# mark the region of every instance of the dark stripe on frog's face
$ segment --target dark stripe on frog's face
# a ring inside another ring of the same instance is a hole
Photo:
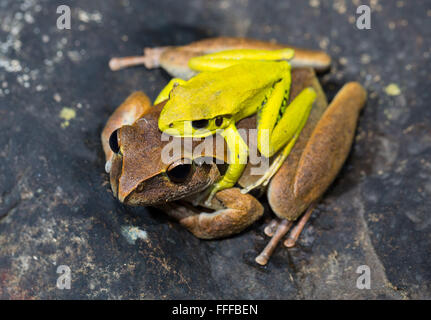
[[[168,128],[164,127],[160,127],[161,131],[167,134],[175,136],[190,137],[199,137],[203,138],[214,134],[219,131],[224,129],[230,125],[232,118],[230,115],[225,115],[221,116],[218,116],[212,119],[204,119],[189,121],[180,121],[169,124]]]

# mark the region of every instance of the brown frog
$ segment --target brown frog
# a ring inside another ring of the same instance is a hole
[[[221,144],[211,143],[212,148],[201,148],[198,154],[193,150],[203,143],[217,139],[218,133],[201,140],[181,137],[171,137],[170,142],[162,138],[163,133],[159,130],[158,119],[167,99],[153,107],[143,92],[135,92],[112,115],[102,133],[102,141],[107,160],[106,171],[110,173],[111,186],[115,196],[122,202],[129,205],[156,206],[175,218],[196,236],[203,239],[211,239],[225,237],[242,231],[262,216],[263,208],[257,198],[235,187],[218,191],[209,203],[202,203],[198,206],[192,205],[195,199],[223,176],[224,165],[201,160],[212,157],[225,162],[228,158],[224,147],[221,152],[215,149]],[[300,218],[284,243],[288,248],[294,246],[315,205],[339,172],[349,152],[353,139],[359,113],[366,100],[366,93],[360,84],[354,82],[346,84],[329,105],[313,70],[321,71],[329,67],[330,58],[322,52],[295,49],[295,55],[291,62],[293,69],[291,75],[290,101],[294,99],[305,87],[314,89],[316,96],[307,121],[289,155],[267,185],[259,185],[260,195],[265,191],[272,210],[278,216],[265,229],[265,233],[272,238],[264,250],[255,260],[260,264],[265,265],[277,244],[293,225],[294,221]],[[146,50],[143,57],[113,59],[110,64],[113,69],[143,63],[148,67],[162,66],[174,76],[187,79],[192,77],[197,73],[187,66],[191,58],[211,53],[240,48],[267,50],[277,50],[286,46],[253,40],[232,38],[216,38],[201,41],[180,47],[165,47]],[[255,185],[261,176],[252,173],[256,164],[248,163],[237,184],[243,190]],[[170,158],[168,162],[162,159],[163,149],[174,140],[183,145],[183,152]],[[256,129],[258,121],[256,114],[240,120],[235,126],[246,131]],[[256,145],[256,141],[249,138],[248,147]],[[272,162],[276,159],[275,155],[268,160]]]

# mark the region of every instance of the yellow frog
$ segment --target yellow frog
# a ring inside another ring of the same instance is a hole
[[[265,176],[255,185],[245,190],[246,192],[263,183],[266,184],[275,173],[288,155],[306,122],[316,95],[312,88],[305,88],[288,106],[289,93],[291,82],[290,64],[284,60],[293,57],[293,49],[269,51],[246,49],[224,51],[190,59],[189,66],[195,70],[200,69],[201,73],[187,81],[175,78],[164,88],[156,100],[155,104],[168,100],[163,109],[159,118],[159,129],[168,134],[185,137],[204,137],[218,133],[225,138],[229,152],[229,167],[221,180],[212,186],[208,199],[209,203],[216,192],[234,186],[247,164],[248,148],[238,132],[235,124],[240,120],[257,113],[257,125],[258,149],[261,155],[268,158],[284,148]],[[264,61],[272,59],[281,61]],[[262,61],[252,61],[258,58]]]

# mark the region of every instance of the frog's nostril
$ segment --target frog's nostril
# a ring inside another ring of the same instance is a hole
[[[111,149],[114,153],[118,153],[120,150],[120,148],[118,140],[118,133],[119,129],[115,129],[117,130],[113,131],[109,139],[109,145]]]
[[[138,193],[142,193],[144,190],[145,185],[144,183],[140,183],[136,189],[137,194]]]
[[[202,119],[204,120],[196,120],[192,121],[192,124],[193,128],[198,129],[206,128],[208,125],[209,121],[206,119]]]

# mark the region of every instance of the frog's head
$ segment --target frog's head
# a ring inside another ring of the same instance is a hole
[[[110,167],[110,181],[114,195],[122,202],[128,205],[135,205],[144,206],[155,205],[172,201],[197,193],[205,189],[219,178],[220,174],[215,164],[198,163],[186,154],[173,155],[168,161],[163,161],[163,148],[173,141],[162,141],[161,133],[158,129],[157,123],[158,113],[153,113],[141,118],[132,125],[123,126],[112,133],[110,139],[110,147],[114,152]],[[184,140],[179,138],[171,137],[173,139]]]
[[[221,94],[222,91],[217,89],[216,86],[199,86],[193,78],[187,84],[174,87],[171,91],[169,97],[159,117],[158,124],[161,131],[173,136],[192,137],[207,137],[224,129],[234,122],[233,116],[235,106],[230,99],[227,98],[230,94]],[[199,75],[195,79],[200,80]]]

